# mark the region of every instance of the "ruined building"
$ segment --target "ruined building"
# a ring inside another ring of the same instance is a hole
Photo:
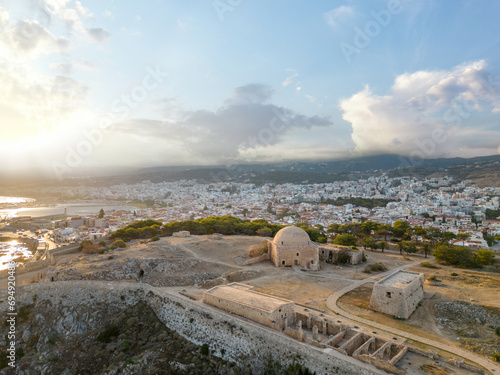
[[[203,296],[203,302],[250,319],[259,323],[278,330],[286,327],[295,320],[295,303],[292,301],[264,294],[254,291],[252,286],[238,283],[232,283],[230,284],[217,286],[205,292]]]
[[[423,288],[424,282],[424,274],[401,270],[400,269],[375,283],[373,289],[370,301],[370,307],[380,312],[400,318],[407,319],[413,312],[423,298],[424,294]]]
[[[277,267],[286,266],[299,266],[305,268],[316,270],[319,268],[319,252],[318,245],[311,241],[307,232],[300,228],[294,226],[290,226],[279,230],[273,240],[268,240],[268,253],[270,258]]]

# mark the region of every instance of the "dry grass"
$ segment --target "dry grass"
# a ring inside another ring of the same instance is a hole
[[[250,258],[258,257],[259,256],[264,254],[268,252],[268,247],[266,239],[259,244],[252,245],[247,249]]]

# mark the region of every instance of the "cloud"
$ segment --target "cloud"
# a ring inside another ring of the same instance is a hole
[[[342,5],[327,12],[323,14],[324,18],[326,19],[326,21],[330,27],[336,27],[340,23],[346,18],[351,16],[355,14],[354,9],[353,7],[349,6]]]
[[[108,39],[112,34],[101,28],[86,28],[84,24],[84,20],[89,19],[93,19],[94,15],[78,1],[73,2],[69,0],[32,0],[38,5],[38,17],[43,19],[45,23],[50,24],[54,17],[62,21],[66,26],[70,34],[80,34],[85,36],[92,41],[97,42],[101,42]]]
[[[5,33],[0,37],[0,41],[9,51],[11,56],[20,57],[32,57],[43,53],[48,54],[54,52],[63,52],[69,48],[69,41],[62,37],[55,37],[44,27],[34,20],[19,21],[13,26],[5,31]]]
[[[68,77],[60,75],[52,76],[38,74],[21,65],[17,66],[11,65],[0,66],[0,82],[2,82],[2,90],[0,90],[0,123],[10,125],[1,131],[10,134],[5,134],[6,139],[14,137],[24,137],[28,134],[36,134],[36,131],[52,129],[59,126],[73,114],[79,111],[81,106],[85,101],[88,95],[88,87]]]
[[[287,77],[282,83],[282,86],[285,87],[286,87],[292,83],[293,83],[294,79],[300,75],[293,69],[291,69],[287,70],[293,73]]]
[[[216,111],[199,110],[182,112],[181,116],[165,116],[172,119],[165,121],[146,119],[134,119],[115,124],[110,128],[114,133],[123,136],[132,137],[137,140],[148,143],[162,143],[166,146],[173,144],[180,145],[189,154],[188,159],[195,162],[206,162],[219,163],[229,159],[238,158],[247,150],[273,146],[281,143],[289,132],[299,130],[306,131],[313,128],[320,127],[325,128],[333,124],[328,117],[308,116],[296,113],[292,110],[267,103],[274,91],[270,86],[255,84],[250,84],[235,89],[231,98],[227,99]],[[170,111],[173,102],[169,99],[166,103]]]
[[[101,42],[105,41],[111,37],[111,34],[104,29],[102,28],[87,28],[86,31],[87,35],[91,38],[90,39],[96,42]]]
[[[484,61],[477,61],[458,66],[448,71],[421,71],[403,74],[397,77],[390,91],[385,95],[377,95],[367,86],[361,91],[346,99],[340,101],[343,118],[352,125],[352,136],[356,151],[363,153],[389,152],[408,155],[412,153],[421,157],[464,156],[472,156],[496,152],[496,145],[492,139],[500,139],[500,115],[497,115],[495,109],[500,107],[500,93],[497,87],[497,80],[490,73]]]
[[[0,32],[4,30],[7,26],[9,22],[9,16],[8,12],[1,8],[0,9]]]

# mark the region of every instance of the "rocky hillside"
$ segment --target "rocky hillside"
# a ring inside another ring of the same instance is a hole
[[[18,361],[16,370],[6,366],[6,343],[4,339],[0,344],[2,374],[21,374],[25,375],[46,374],[62,374],[66,375],[81,374],[146,374],[245,374],[238,367],[211,355],[203,348],[196,346],[163,325],[148,306],[142,303],[122,309],[100,302],[93,306],[87,305],[79,305],[72,307],[55,306],[47,300],[39,300],[32,304],[23,306],[19,313],[17,330],[23,334],[17,347]]]
[[[452,301],[450,302],[439,302],[434,305],[436,320],[441,331],[448,337],[453,340],[459,340],[462,346],[471,351],[490,357],[500,348],[500,337],[495,332],[496,328],[500,326],[500,309],[492,307],[485,307],[475,304],[463,301]]]

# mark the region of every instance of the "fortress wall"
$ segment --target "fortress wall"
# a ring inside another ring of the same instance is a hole
[[[351,374],[356,375],[383,374],[385,373],[371,365],[362,363],[352,358],[344,356],[331,349],[319,349],[299,342],[277,331],[272,330],[251,322],[247,322],[215,309],[210,308],[206,305],[144,284],[89,281],[67,281],[59,282],[32,284],[17,288],[17,305],[32,303],[35,295],[38,302],[47,299],[54,303],[68,306],[91,305],[101,302],[123,307],[144,301],[153,309],[160,320],[168,327],[197,345],[208,344],[212,353],[226,360],[233,361],[243,366],[250,366],[257,374],[270,357],[274,361],[280,361],[285,367],[296,361],[318,374]],[[0,300],[5,298],[5,291],[0,291]]]

